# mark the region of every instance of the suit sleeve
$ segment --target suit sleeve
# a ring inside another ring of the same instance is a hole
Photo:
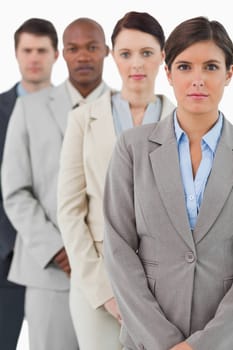
[[[207,350],[211,349],[226,350],[232,348],[233,340],[233,334],[232,330],[233,320],[233,284],[228,292],[221,301],[214,317],[205,327],[205,328],[192,334],[187,340],[191,347],[196,350]]]
[[[93,237],[88,225],[88,211],[90,210],[88,200],[88,194],[86,190],[86,182],[84,158],[83,153],[85,138],[85,120],[86,114],[82,115],[82,111],[87,107],[83,106],[76,111],[72,111],[69,116],[61,154],[60,168],[58,180],[58,221],[64,242],[71,265],[73,279],[77,285],[83,292],[92,307],[96,308],[102,305],[108,300],[113,297],[113,292],[106,274],[102,255],[97,251]]]
[[[2,190],[0,186],[0,258],[5,259],[13,249],[15,240],[16,233],[6,214],[3,205]],[[6,133],[10,115],[14,107],[17,98],[15,93],[16,88],[15,87],[5,93],[0,94],[0,164],[2,164],[2,157],[4,148]]]
[[[62,239],[57,227],[49,218],[46,214],[36,194],[36,190],[33,186],[33,178],[30,154],[30,139],[24,114],[24,105],[20,98],[19,98],[14,109],[9,123],[4,150],[1,175],[2,179],[3,204],[7,214],[11,222],[20,236],[24,244],[40,266],[44,268],[50,263],[54,256],[63,246]]]
[[[139,239],[137,234],[135,213],[134,206],[134,186],[133,179],[135,175],[133,169],[133,158],[130,146],[126,146],[124,139],[126,139],[124,133],[119,139],[116,145],[109,167],[106,178],[104,197],[104,209],[105,225],[104,248],[105,263],[120,310],[123,320],[123,327],[128,335],[125,340],[127,346],[127,339],[132,339],[135,344],[135,348],[166,350],[184,340],[183,334],[172,324],[168,321],[148,286],[146,276],[142,265],[137,253],[139,245]]]

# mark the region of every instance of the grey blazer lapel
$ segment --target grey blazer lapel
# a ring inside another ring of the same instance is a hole
[[[224,124],[222,134],[217,148],[212,170],[208,180],[198,218],[195,229],[193,234],[196,244],[206,235],[216,219],[220,214],[223,207],[233,186],[233,128],[231,124],[224,118]]]
[[[48,106],[51,112],[52,117],[53,117],[57,124],[63,136],[66,128],[67,123],[68,113],[71,109],[72,108],[72,104],[71,99],[66,88],[66,86],[65,81],[64,83],[58,86],[53,88],[50,93],[48,102]]]
[[[179,160],[178,157],[177,145],[173,127],[173,115],[169,116],[162,121],[158,123],[157,128],[155,128],[149,139],[150,142],[154,142],[161,145],[150,153],[150,158],[153,172],[163,203],[167,210],[167,212],[173,225],[178,233],[189,247],[194,251],[195,251],[194,243],[187,215],[183,186],[180,174]]]

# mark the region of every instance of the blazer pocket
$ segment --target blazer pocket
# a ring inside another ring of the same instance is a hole
[[[225,277],[223,281],[224,285],[224,293],[226,294],[228,291],[232,286],[233,281],[233,277],[227,277],[226,279]]]

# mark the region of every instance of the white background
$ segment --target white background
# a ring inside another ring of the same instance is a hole
[[[53,83],[57,84],[63,81],[67,76],[67,70],[61,54],[62,44],[61,40],[63,31],[70,22],[79,17],[89,17],[98,21],[103,27],[105,31],[108,45],[110,46],[110,37],[114,26],[117,20],[127,12],[132,10],[148,12],[158,19],[162,25],[167,36],[176,24],[184,20],[192,17],[202,15],[206,16],[210,19],[216,19],[223,23],[231,37],[233,38],[233,14],[229,7],[231,2],[224,0],[216,2],[212,0],[197,0],[193,1],[175,0],[168,1],[158,0],[119,0],[115,1],[107,0],[68,0],[62,1],[42,0],[38,1],[24,0],[17,1],[13,0],[7,0],[1,9],[0,18],[0,92],[8,89],[20,78],[16,61],[14,55],[14,45],[13,36],[16,29],[25,20],[31,17],[39,17],[51,20],[54,24],[58,32],[60,42],[59,46],[60,52],[60,56],[53,70]],[[105,60],[104,77],[105,81],[111,86],[117,88],[121,88],[121,82],[111,56]],[[221,109],[229,120],[233,120],[232,104],[233,94],[233,81],[230,86],[226,87],[225,94],[221,103]],[[156,93],[164,93],[174,101],[174,97],[171,89],[166,80],[163,67],[162,66],[156,85]],[[28,350],[27,337],[27,327],[25,323],[24,325],[17,350]]]
[[[229,7],[229,1],[223,0],[215,2],[212,0],[193,0],[195,1],[183,0],[118,0],[61,0],[56,2],[51,0],[42,0],[38,1],[24,0],[17,1],[13,0],[7,0],[0,14],[0,92],[10,88],[19,78],[19,74],[17,64],[14,55],[14,45],[13,38],[14,32],[23,21],[31,17],[40,17],[45,18],[53,22],[58,32],[60,42],[59,46],[60,50],[60,56],[54,67],[53,74],[53,83],[57,84],[63,81],[67,76],[67,69],[62,57],[62,34],[64,29],[70,22],[79,17],[90,17],[98,21],[104,28],[108,45],[111,46],[110,41],[112,30],[117,20],[127,12],[132,10],[148,12],[158,19],[162,25],[167,37],[170,32],[179,22],[192,17],[202,15],[221,21],[224,25],[233,39],[233,14]],[[104,78],[109,85],[116,88],[120,88],[121,84],[119,75],[110,55],[105,61]],[[233,114],[231,111],[231,103],[233,91],[233,83],[225,89],[225,93],[220,107],[229,119],[233,121]],[[163,92],[175,102],[172,90],[166,80],[163,67],[161,67],[156,86],[156,92]]]

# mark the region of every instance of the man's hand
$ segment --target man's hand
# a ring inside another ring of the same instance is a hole
[[[55,256],[53,260],[55,264],[57,264],[61,270],[63,270],[70,278],[70,274],[71,270],[67,254],[65,248],[63,247]]]
[[[120,324],[121,324],[121,318],[120,314],[115,298],[111,298],[111,299],[106,302],[105,301],[104,307],[113,317],[117,319]]]
[[[186,342],[182,342],[178,344],[171,348],[170,350],[193,350],[191,346]]]

